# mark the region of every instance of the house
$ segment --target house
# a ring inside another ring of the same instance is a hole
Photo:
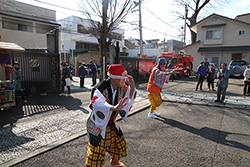
[[[59,52],[58,48],[59,44],[59,29],[60,25],[56,21],[56,11],[35,6],[27,4],[12,0],[0,0],[0,34],[2,42],[10,42],[15,43],[26,49],[32,49],[47,50],[48,52],[57,53]]]
[[[250,13],[248,14],[238,16],[233,19],[223,16],[217,14],[213,14],[198,22],[190,28],[197,33],[197,38],[196,42],[183,48],[181,51],[188,55],[192,55],[194,58],[194,70],[206,57],[210,63],[211,62],[218,66],[222,63],[228,63],[232,60],[245,60],[250,63]]]
[[[70,16],[68,17],[57,21],[62,25],[61,32],[61,59],[69,63],[74,64],[75,67],[78,67],[84,61],[87,65],[89,62],[89,60],[91,60],[98,65],[100,65],[100,48],[99,43],[96,37],[91,33],[92,27],[91,21],[90,20],[75,16]],[[124,37],[123,39],[124,30],[122,29],[117,29],[112,32],[114,37],[116,38],[112,42],[114,46],[116,41],[119,41],[119,46],[124,46]],[[108,61],[109,59],[109,54],[108,56]]]
[[[5,53],[3,54],[11,56],[11,65],[14,61],[18,61],[22,70],[22,87],[25,91],[25,93],[48,92],[53,91],[58,92],[60,89],[60,64],[59,49],[60,43],[59,38],[60,34],[59,30],[61,25],[56,22],[56,11],[35,6],[11,0],[0,0],[0,38],[2,42],[9,43],[14,43],[25,49],[25,51]],[[4,78],[3,77],[2,73],[8,71],[9,66],[6,66],[6,70],[0,68],[0,79]]]

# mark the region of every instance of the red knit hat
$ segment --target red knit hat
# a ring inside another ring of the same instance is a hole
[[[113,65],[109,66],[108,73],[114,75],[119,75],[117,76],[122,75],[123,72],[126,71],[124,67],[122,65],[118,64],[111,64]]]

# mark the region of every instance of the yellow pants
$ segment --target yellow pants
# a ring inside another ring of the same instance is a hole
[[[155,109],[161,105],[162,103],[162,99],[160,94],[150,93],[152,92],[147,92],[151,107],[150,108],[150,112],[153,113]]]
[[[101,139],[101,140],[98,146],[96,147],[88,143],[88,148],[87,152],[86,165],[88,167],[100,167],[104,165],[105,155],[106,152],[108,152],[113,160],[118,160],[127,155],[127,146],[125,137],[123,136],[118,135],[117,130],[115,127],[115,125],[113,123],[108,125],[106,131],[106,135],[105,139]]]

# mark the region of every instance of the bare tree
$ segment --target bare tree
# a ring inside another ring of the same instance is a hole
[[[131,0],[81,0],[82,10],[83,8],[83,14],[88,18],[92,25],[92,28],[91,33],[97,38],[100,45],[100,50],[101,54],[100,61],[101,67],[100,74],[100,80],[101,80],[106,77],[107,65],[107,52],[112,40],[122,38],[117,35],[118,34],[111,31],[113,31],[119,27],[119,26],[129,13],[133,10],[134,6],[134,5]],[[96,17],[96,20],[92,19]],[[103,74],[103,70],[104,72],[104,77]]]
[[[190,28],[197,23],[198,14],[202,11],[201,10],[205,8],[206,7],[211,9],[217,8],[215,7],[222,4],[222,2],[227,3],[227,0],[219,0],[215,1],[207,0],[175,0],[173,1],[183,6],[185,10],[186,7],[187,9],[186,15],[183,15],[179,12],[175,12],[182,16],[182,18],[183,18],[187,17],[185,18],[190,22],[185,24],[189,27],[191,34],[191,40],[192,44],[196,42],[196,36],[197,36],[195,32],[193,32]],[[190,11],[191,9],[192,13],[190,17],[188,14],[188,11]]]

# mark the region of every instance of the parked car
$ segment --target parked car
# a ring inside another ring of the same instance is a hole
[[[229,63],[228,68],[229,69],[231,73],[230,76],[235,77],[243,77],[243,74],[246,68],[247,64],[247,62],[243,60],[233,60]]]

